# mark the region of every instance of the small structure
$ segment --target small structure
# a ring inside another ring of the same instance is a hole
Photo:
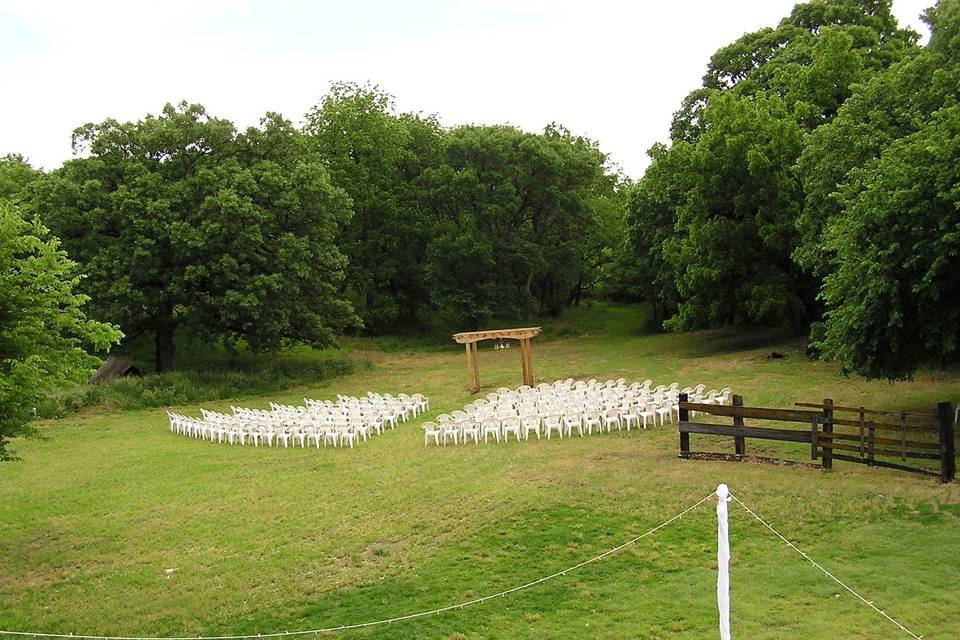
[[[89,380],[90,384],[96,384],[108,381],[118,377],[135,376],[139,377],[142,375],[139,369],[127,360],[110,356],[103,363]]]
[[[480,385],[477,357],[477,343],[484,340],[499,339],[512,339],[520,341],[520,346],[523,380],[523,384],[532,386],[534,382],[531,339],[540,334],[541,327],[534,327],[530,328],[523,328],[468,332],[457,333],[452,336],[455,342],[465,345],[466,349],[468,369],[468,389],[471,394],[479,391]]]

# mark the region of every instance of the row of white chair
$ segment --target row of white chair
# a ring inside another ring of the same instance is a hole
[[[366,441],[372,435],[382,433],[386,427],[392,428],[429,409],[429,400],[419,393],[412,396],[369,393],[361,398],[339,395],[337,401],[304,399],[304,406],[283,405],[271,402],[269,410],[246,408],[231,406],[232,414],[201,410],[202,417],[198,418],[168,412],[171,432],[220,443],[245,445],[249,441],[255,446],[262,444],[288,447],[291,442],[305,448],[310,444],[354,447],[356,443]]]
[[[563,380],[550,384],[543,383],[534,388],[523,386],[515,390],[501,388],[481,399],[467,405],[462,410],[440,415],[434,420],[423,424],[425,446],[432,440],[436,444],[488,441],[491,436],[498,442],[506,441],[512,433],[517,440],[545,436],[571,437],[575,431],[581,436],[618,430],[663,425],[679,416],[678,400],[681,393],[687,393],[689,401],[707,404],[729,404],[732,392],[730,388],[707,391],[705,385],[680,389],[678,383],[653,387],[651,379],[629,385],[622,378],[603,382]]]

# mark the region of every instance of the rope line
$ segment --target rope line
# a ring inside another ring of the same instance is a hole
[[[148,636],[144,637],[134,636],[82,635],[0,630],[0,636],[8,636],[83,640],[254,640],[258,639],[312,635],[379,626],[443,613],[454,610],[458,610],[527,589],[556,578],[596,562],[625,548],[632,545],[666,527],[695,509],[708,500],[715,497],[716,493],[712,492],[700,500],[653,528],[633,538],[594,557],[564,569],[519,586],[456,604],[380,620],[307,630],[241,635],[213,636]]]
[[[759,522],[784,542],[790,548],[798,553],[835,582],[854,596],[915,640],[922,640],[924,636],[916,634],[869,601],[821,565],[775,529],[752,510],[735,495],[730,494],[732,498]]]

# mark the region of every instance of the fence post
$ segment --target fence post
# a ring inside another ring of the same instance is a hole
[[[833,431],[833,400],[827,397],[823,402],[824,407],[823,430],[824,434],[832,435]],[[822,461],[822,468],[827,469],[832,469],[832,451],[833,438],[826,438],[826,443],[827,447],[821,447],[822,451],[821,457]]]
[[[745,436],[734,436],[735,446],[735,453],[738,460],[742,459],[745,455]],[[743,398],[739,395],[733,395],[732,400],[732,406],[737,407],[743,407]],[[740,427],[744,426],[744,419],[738,415],[733,418],[733,423],[735,427],[740,426]]]
[[[819,432],[819,422],[820,416],[815,413],[811,421],[811,459],[816,460],[818,456]]]
[[[677,401],[681,404],[679,410],[678,421],[678,429],[682,429],[683,424],[689,420],[689,410],[681,406],[688,401],[688,394],[681,393]],[[690,434],[681,430],[679,435],[680,439],[680,456],[685,458],[689,457],[690,451]]]
[[[952,408],[950,402],[940,402],[938,406],[939,434],[941,457],[941,482],[947,483],[952,481],[955,476],[955,464],[954,425]]]

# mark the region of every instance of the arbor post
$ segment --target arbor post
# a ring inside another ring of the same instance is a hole
[[[529,338],[524,338],[520,340],[522,366],[523,384],[533,387],[534,379],[532,363],[532,346]]]
[[[477,349],[476,342],[469,342],[465,344],[467,360],[468,376],[468,391],[475,394],[479,389],[480,385],[477,358]]]

